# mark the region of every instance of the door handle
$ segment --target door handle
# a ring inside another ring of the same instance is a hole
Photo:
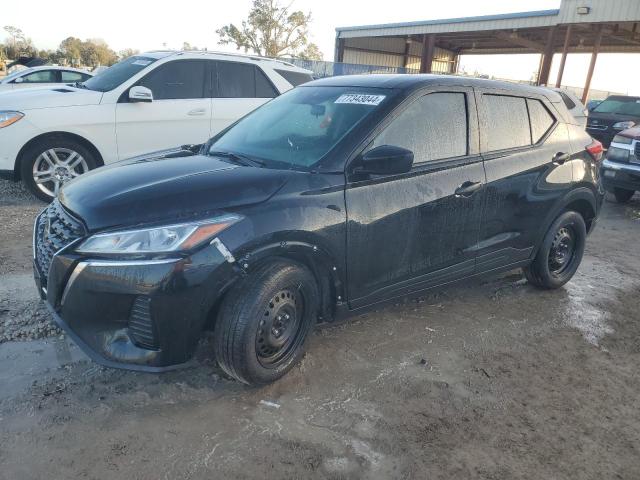
[[[552,162],[557,165],[561,165],[565,163],[570,157],[570,153],[558,152],[553,157]]]
[[[482,182],[476,182],[466,181],[458,187],[455,191],[455,197],[459,198],[464,197],[469,197],[473,195],[477,191],[482,188]]]
[[[188,112],[188,115],[191,116],[198,116],[203,115],[206,113],[206,109],[202,108],[203,109],[195,109]]]

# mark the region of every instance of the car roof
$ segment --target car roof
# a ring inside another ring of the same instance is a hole
[[[183,51],[164,50],[160,51],[153,51],[141,53],[135,56],[141,56],[158,59],[170,57],[197,58],[207,57],[217,59],[235,59],[244,61],[249,60],[256,62],[263,62],[274,68],[283,68],[287,70],[302,72],[312,74],[312,72],[303,68],[294,65],[283,60],[274,59],[255,55],[247,55],[243,54],[213,51]]]
[[[418,74],[367,74],[363,75],[348,75],[324,78],[301,85],[305,87],[320,86],[365,87],[372,87],[413,90],[418,88],[430,86],[464,86],[508,90],[521,95],[543,95],[553,102],[561,102],[561,96],[549,89],[501,81],[462,76],[450,75]]]

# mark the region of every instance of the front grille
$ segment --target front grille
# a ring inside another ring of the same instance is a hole
[[[636,159],[638,159],[639,162],[640,160],[640,141],[638,141],[635,143],[635,147],[634,151]]]
[[[158,350],[158,345],[151,313],[151,298],[144,296],[138,296],[134,302],[129,317],[129,333],[131,338],[136,345],[143,348],[154,350]]]
[[[66,212],[57,199],[56,199],[40,214],[36,221],[35,230],[35,240],[34,245],[36,262],[42,278],[43,286],[46,286],[46,281],[53,256],[59,251],[75,240],[85,235],[85,230],[81,222],[72,217],[69,213]]]

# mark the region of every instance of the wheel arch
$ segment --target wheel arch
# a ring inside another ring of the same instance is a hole
[[[94,144],[82,136],[68,132],[62,131],[54,131],[41,134],[28,141],[19,151],[14,164],[14,176],[16,180],[22,180],[21,175],[21,168],[20,168],[25,152],[39,142],[53,138],[62,138],[76,141],[89,150],[94,156],[99,166],[104,166],[104,161],[100,151],[96,148]]]
[[[567,211],[575,211],[583,217],[588,233],[591,229],[598,212],[596,195],[592,190],[586,187],[580,187],[568,193],[546,217],[542,227],[536,239],[536,247],[533,253],[532,258],[536,255],[538,248],[550,226],[561,213]]]
[[[239,252],[234,263],[240,274],[233,279],[219,294],[209,310],[207,323],[210,325],[216,321],[218,311],[224,299],[232,288],[240,281],[243,276],[249,275],[268,263],[282,260],[302,265],[310,270],[315,279],[319,290],[320,306],[318,318],[318,322],[330,322],[336,317],[336,310],[345,300],[345,274],[337,260],[327,249],[314,242],[295,240],[284,240],[276,242],[273,241],[243,249]]]
[[[283,260],[301,264],[310,270],[316,280],[319,291],[321,304],[320,303],[319,321],[330,322],[335,315],[337,306],[345,300],[345,276],[342,270],[341,265],[330,251],[318,243],[298,240],[285,240],[278,242],[271,242],[249,250],[237,260],[240,268],[248,274],[270,261]]]

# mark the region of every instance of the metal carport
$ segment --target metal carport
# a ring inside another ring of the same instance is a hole
[[[422,73],[456,73],[460,55],[539,53],[540,57],[537,84],[548,85],[553,55],[561,52],[559,72],[555,84],[560,87],[567,55],[571,53],[592,53],[585,83],[583,102],[587,100],[598,53],[640,53],[640,0],[562,0],[559,9],[486,16],[336,28],[335,61],[342,62],[413,68]]]

